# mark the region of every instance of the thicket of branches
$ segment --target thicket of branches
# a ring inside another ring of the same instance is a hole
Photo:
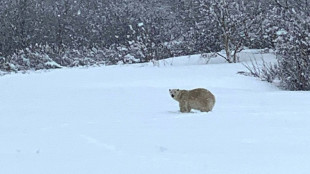
[[[140,62],[146,62],[174,56],[223,51],[227,54],[220,56],[230,63],[238,62],[238,53],[246,47],[253,48],[271,48],[276,49],[279,55],[279,72],[277,77],[283,82],[281,86],[287,89],[309,89],[309,33],[310,27],[309,4],[308,0],[264,0],[256,1],[234,0],[101,0],[0,0],[0,71],[14,71],[34,69],[60,68],[66,66],[80,66],[100,64],[110,64]]]
[[[295,90],[310,90],[310,2],[305,0],[297,1],[285,1],[285,3],[277,1],[282,11],[283,15],[282,21],[284,33],[283,31],[277,39],[276,49],[279,55],[280,55],[278,59],[279,63],[278,74],[277,78],[280,80],[280,84],[284,89]]]

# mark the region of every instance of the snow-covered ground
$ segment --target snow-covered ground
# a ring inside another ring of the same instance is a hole
[[[272,85],[254,78],[237,74],[238,71],[247,71],[241,63],[233,64],[221,63],[220,58],[214,58],[207,65],[197,56],[173,58],[161,62],[156,66],[145,64],[53,70],[48,72],[34,72],[26,74],[13,74],[0,77],[0,174],[7,174],[293,174],[308,174],[310,170],[310,93],[282,91]],[[217,101],[213,111],[209,113],[194,112],[185,114],[179,112],[178,103],[169,96],[168,88],[192,89],[199,87],[207,88],[214,93]],[[244,62],[254,56],[253,52],[241,54]]]

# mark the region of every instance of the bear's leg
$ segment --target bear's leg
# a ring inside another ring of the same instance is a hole
[[[188,104],[186,110],[187,108],[187,112],[190,112],[191,110],[191,108]]]
[[[202,112],[209,112],[211,109],[207,107],[205,107],[199,110]]]
[[[209,112],[211,110],[206,109],[202,109],[199,111],[204,112]]]
[[[180,102],[179,104],[180,110],[182,113],[186,112],[190,112],[191,109],[187,102]]]
[[[186,112],[186,108],[184,107],[180,107],[180,111],[183,113]]]

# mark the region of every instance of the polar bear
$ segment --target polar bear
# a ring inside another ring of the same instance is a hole
[[[212,110],[214,106],[215,102],[215,98],[214,96],[209,90],[201,88],[197,88],[197,89],[190,90],[170,89],[169,88],[169,92],[172,98],[179,102],[180,111],[184,113],[185,112],[190,112],[192,108],[193,109],[199,110],[202,112],[208,112]]]

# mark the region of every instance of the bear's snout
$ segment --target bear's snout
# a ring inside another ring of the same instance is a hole
[[[171,97],[174,98],[174,95],[172,94],[171,93]]]

